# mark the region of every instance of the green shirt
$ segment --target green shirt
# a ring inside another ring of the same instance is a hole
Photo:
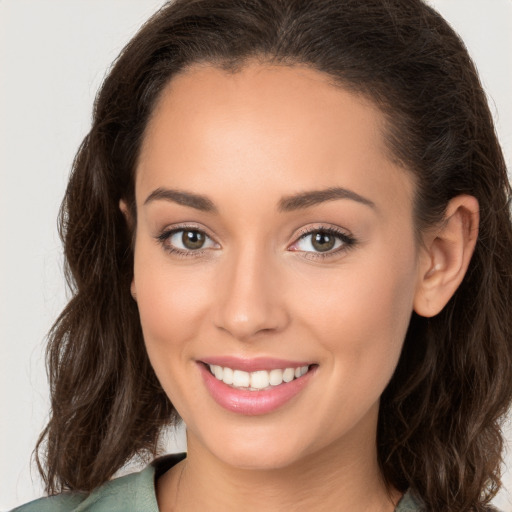
[[[166,456],[156,460],[142,471],[133,473],[107,482],[89,494],[77,493],[64,493],[54,496],[38,499],[15,509],[11,512],[159,512],[155,491],[155,479],[179,462],[185,458],[186,454],[176,454]],[[418,512],[422,510],[419,504],[408,491],[400,501],[394,512]]]

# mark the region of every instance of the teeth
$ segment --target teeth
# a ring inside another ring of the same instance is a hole
[[[283,370],[278,369],[274,369],[270,371],[269,376],[269,381],[270,385],[275,386],[280,385],[283,381]]]
[[[289,382],[293,380],[295,376],[295,372],[293,368],[288,368],[284,370],[283,375],[283,381],[285,382]]]
[[[222,379],[225,383],[230,385],[233,384],[233,375],[234,373],[232,369],[227,367],[224,367],[223,371],[223,375]]]
[[[215,366],[214,369],[214,373],[215,377],[219,380],[223,380],[223,367],[217,366]]]
[[[233,375],[233,386],[238,387],[249,387],[250,381],[250,374],[247,372],[239,370],[234,370]],[[221,380],[223,379],[218,379]]]
[[[216,365],[209,365],[211,373],[219,380],[236,388],[243,388],[249,390],[259,390],[267,388],[270,386],[276,386],[290,382],[295,378],[299,378],[308,372],[309,367],[306,365],[301,367],[293,368],[292,367],[283,369],[261,370],[253,372],[247,372],[240,370],[234,370],[228,367],[223,367]]]
[[[251,387],[257,389],[263,389],[269,386],[270,382],[269,381],[269,373],[266,371],[258,371],[250,373],[250,379]]]

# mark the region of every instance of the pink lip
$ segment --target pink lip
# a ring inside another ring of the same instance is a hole
[[[288,383],[284,383],[278,386],[268,389],[257,391],[247,391],[234,388],[215,378],[203,363],[198,363],[199,368],[206,386],[212,397],[218,404],[229,411],[244,415],[259,415],[271,413],[285,404],[298,394],[309,383],[317,368],[316,365],[312,368],[303,376]],[[293,367],[295,365],[278,366],[277,368]],[[233,367],[225,363],[223,366]]]
[[[282,369],[289,368],[295,368],[304,366],[308,366],[313,363],[301,361],[293,361],[266,357],[254,358],[249,359],[231,356],[214,356],[200,360],[207,365],[214,365],[251,372],[262,370]]]

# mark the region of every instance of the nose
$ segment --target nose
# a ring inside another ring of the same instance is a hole
[[[229,333],[234,337],[242,341],[247,341],[264,333],[274,333],[282,331],[289,322],[289,316],[284,301],[283,289],[276,263],[257,250],[246,250],[224,262],[225,266],[219,277],[218,296],[214,318],[216,327]]]

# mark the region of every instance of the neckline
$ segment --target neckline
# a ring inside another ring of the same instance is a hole
[[[161,476],[174,466],[186,458],[187,454],[185,451],[181,453],[167,454],[153,460],[150,466],[153,472],[153,488],[155,499],[156,501],[156,482]],[[418,502],[412,494],[409,488],[403,495],[398,502],[394,512],[412,512],[421,510]]]

